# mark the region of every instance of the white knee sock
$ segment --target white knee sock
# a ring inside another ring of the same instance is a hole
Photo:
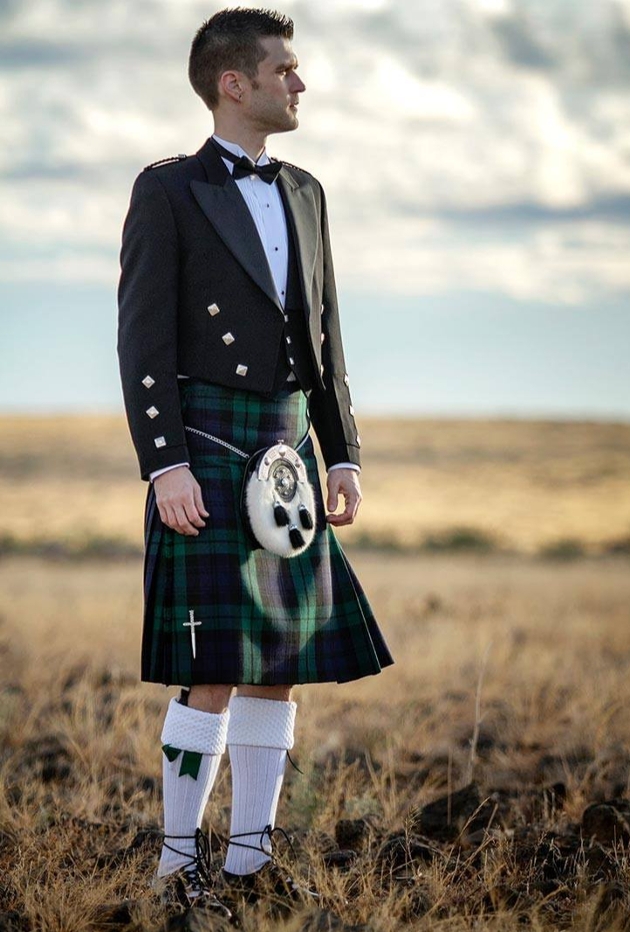
[[[267,826],[273,827],[283,780],[287,751],[293,747],[296,703],[292,702],[235,696],[229,702],[230,720],[227,739],[232,773],[232,806],[230,838],[235,840],[228,847],[224,870],[244,876],[259,869],[270,859],[271,845],[269,837],[260,837]]]
[[[157,872],[160,878],[192,862],[196,852],[194,835],[201,822],[226,744],[229,711],[217,714],[206,712],[185,706],[173,697],[169,705],[161,737],[162,745],[168,748],[172,761],[163,752],[163,790],[165,839]],[[199,768],[195,778],[194,773],[198,764]]]

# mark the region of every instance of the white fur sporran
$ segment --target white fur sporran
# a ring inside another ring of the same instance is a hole
[[[309,547],[315,537],[315,494],[308,477],[306,467],[297,451],[307,439],[308,431],[295,449],[281,440],[274,445],[250,455],[220,438],[185,424],[185,430],[218,444],[247,460],[241,491],[240,506],[241,516],[246,529],[256,544],[265,549],[282,557],[290,558],[300,555]]]
[[[291,558],[303,553],[311,544],[315,535],[315,499],[313,489],[309,481],[305,465],[297,452],[290,446],[281,442],[254,455],[248,463],[242,497],[243,517],[252,535],[262,547],[282,557]]]

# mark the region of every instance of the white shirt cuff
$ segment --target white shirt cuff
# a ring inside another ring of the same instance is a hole
[[[353,470],[360,474],[361,467],[356,464],[348,462],[342,462],[331,465],[328,470],[328,472],[337,469],[344,468]]]
[[[189,467],[190,463],[184,462],[165,467],[161,469],[151,472],[149,476],[150,481],[152,482],[159,476],[173,469],[183,466]]]

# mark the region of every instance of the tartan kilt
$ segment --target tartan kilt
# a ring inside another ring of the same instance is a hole
[[[313,544],[301,555],[286,559],[253,545],[243,525],[239,507],[245,460],[222,446],[187,431],[191,470],[200,484],[208,517],[197,537],[180,535],[161,522],[151,484],[148,493],[145,516],[145,605],[142,651],[142,680],[170,685],[223,684],[271,685],[350,680],[377,673],[393,661],[363,591],[326,518],[311,437],[299,450],[316,493],[316,532]],[[234,390],[192,378],[179,384],[184,424],[218,437],[249,454],[283,439],[295,447],[308,430],[307,398],[300,389],[284,388],[270,400],[252,392]],[[195,621],[195,657],[192,649],[191,620]]]

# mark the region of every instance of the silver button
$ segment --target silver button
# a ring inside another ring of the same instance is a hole
[[[286,314],[284,314],[284,318],[285,322],[288,322],[289,320],[289,316]]]
[[[142,381],[142,384],[148,389],[152,387],[155,383],[155,381],[148,373]]]
[[[231,332],[226,332],[222,337],[223,342],[227,345],[229,345],[235,341],[235,339]]]
[[[166,446],[166,441],[164,436],[161,436],[154,438],[155,447],[160,448]]]
[[[207,309],[211,316],[215,316],[220,313],[220,309],[216,303],[212,303],[214,304],[209,305]]]
[[[286,339],[287,344],[290,344],[292,341],[290,336],[287,336]]]
[[[291,357],[289,357],[288,361],[290,366],[293,366],[295,362],[295,360]]]
[[[321,344],[323,344],[326,338],[326,335],[323,333],[322,332],[320,339]]]
[[[349,411],[350,415],[354,416],[354,409],[352,405],[349,406]]]
[[[159,415],[159,410],[154,406],[152,406],[147,409],[145,413],[152,419]]]
[[[343,380],[345,385],[348,386],[349,384],[349,377],[347,373],[344,374],[344,378]]]
[[[239,364],[236,368],[236,373],[240,376],[244,376],[246,375],[248,370],[248,366],[247,365]]]
[[[320,314],[324,315],[323,314],[325,309],[324,307],[324,304],[321,304]]]

